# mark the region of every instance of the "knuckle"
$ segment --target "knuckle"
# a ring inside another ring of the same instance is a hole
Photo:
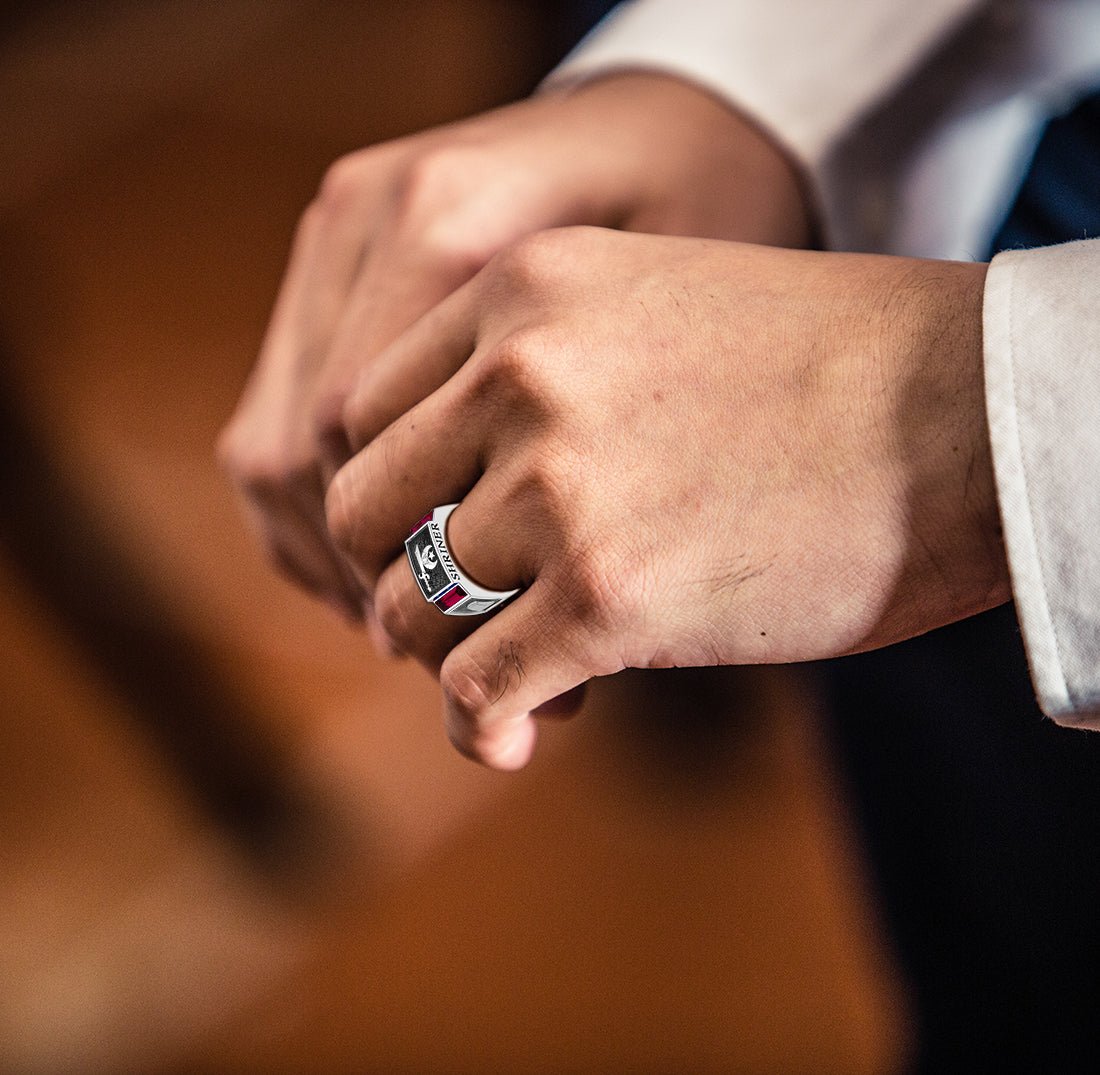
[[[575,615],[580,622],[595,626],[603,626],[612,618],[611,609],[618,601],[620,589],[612,583],[611,572],[606,570],[606,565],[590,554],[577,558],[570,582],[569,600]]]
[[[311,208],[316,210],[316,215],[338,217],[344,214],[361,196],[365,164],[363,152],[356,152],[340,157],[327,168]]]
[[[539,293],[555,282],[560,277],[567,255],[567,237],[569,229],[555,229],[531,233],[522,237],[495,256],[492,263],[495,275],[499,276],[510,290]]]
[[[467,656],[455,650],[446,659],[441,667],[439,680],[441,689],[453,712],[460,714],[465,722],[473,724],[486,715],[496,700],[486,672]]]
[[[526,464],[506,496],[511,502],[506,510],[522,512],[522,517],[535,517],[543,520],[544,525],[563,542],[574,524],[576,509],[576,469],[562,451],[557,451],[547,438],[540,438]]]
[[[414,249],[434,266],[444,268],[457,278],[468,278],[483,266],[489,258],[491,251],[487,244],[487,229],[479,226],[471,195],[472,180],[481,170],[473,151],[465,147],[441,146],[426,151],[411,160],[397,182],[393,204],[393,225],[403,244]]]
[[[499,277],[505,287],[535,295],[547,295],[552,298],[567,282],[572,268],[582,258],[587,257],[593,243],[607,233],[602,229],[581,225],[536,230],[522,236],[499,252],[492,260],[493,275]]]
[[[217,446],[217,453],[220,464],[238,485],[248,493],[261,500],[266,500],[293,489],[300,489],[312,484],[316,475],[317,461],[311,453],[295,450],[285,442],[265,442],[251,435],[250,431],[240,426],[231,425],[220,435]]]
[[[491,255],[480,232],[472,226],[462,208],[454,208],[436,216],[421,229],[417,241],[422,257],[435,269],[442,272],[455,284],[472,278],[486,263]]]
[[[622,632],[636,621],[639,587],[645,583],[632,568],[630,558],[617,554],[597,554],[591,547],[574,555],[564,588],[563,600],[575,621],[583,626],[588,637],[601,637]]]
[[[469,164],[467,152],[451,146],[437,146],[420,152],[409,161],[397,180],[395,191],[395,211],[399,217],[416,217],[431,214],[443,204],[447,204],[464,188]]]
[[[475,360],[476,387],[479,394],[499,400],[512,408],[521,408],[528,419],[534,416],[548,417],[554,413],[556,400],[560,387],[552,370],[553,350],[548,344],[543,333],[537,330],[525,330],[512,333]]]

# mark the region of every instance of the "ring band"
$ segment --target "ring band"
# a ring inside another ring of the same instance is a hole
[[[519,593],[519,589],[504,591],[490,590],[477,584],[459,569],[451,554],[446,541],[446,523],[457,504],[438,506],[418,523],[406,541],[405,546],[412,573],[425,600],[447,615],[466,616],[486,614]]]

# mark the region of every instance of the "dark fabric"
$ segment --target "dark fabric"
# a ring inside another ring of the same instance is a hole
[[[832,736],[852,790],[877,887],[917,1009],[919,1053],[916,1069],[923,1072],[1093,1072],[1100,1068],[1100,879],[1100,735],[1061,728],[1044,719],[1036,707],[1013,609],[1007,606],[888,649],[830,663],[825,669],[831,694]]]
[[[1100,734],[1063,729],[1044,718],[1036,705],[1014,611],[1005,607],[885,650],[829,663],[822,668],[831,698],[832,736],[853,793],[873,874],[918,1011],[918,1072],[1100,1072]],[[993,250],[1037,246],[1100,234],[1100,94],[1048,126],[1012,211],[994,238]]]
[[[617,5],[618,0],[562,0],[557,4],[548,6],[545,10],[548,46],[555,63],[562,58]]]
[[[1100,90],[1084,98],[1067,114],[1053,120],[1045,130],[1015,203],[992,243],[990,255],[1009,249],[1024,249],[1079,239],[1100,237],[1100,94]]]

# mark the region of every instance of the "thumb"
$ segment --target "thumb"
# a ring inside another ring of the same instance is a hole
[[[463,754],[490,767],[503,770],[521,769],[531,759],[537,736],[533,711],[555,709],[550,703],[592,677],[619,671],[623,665],[598,658],[597,636],[581,617],[573,616],[560,600],[560,593],[537,580],[525,593],[477,630],[447,656],[440,671],[447,731],[452,743]]]

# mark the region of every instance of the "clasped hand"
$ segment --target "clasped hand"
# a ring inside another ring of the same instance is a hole
[[[704,93],[666,76],[623,75],[357,154],[336,165],[303,219],[260,361],[221,443],[221,454],[274,561],[295,581],[370,626],[379,645],[415,656],[439,673],[450,737],[463,752],[500,769],[521,766],[534,748],[534,713],[569,710],[586,679],[627,667],[807,660],[889,643],[998,603],[1008,594],[983,414],[980,318],[984,266],[787,251],[720,240],[804,245],[809,233],[802,196],[789,164],[764,136]],[[458,500],[447,535],[460,567],[484,587],[524,591],[492,619],[452,619],[422,600],[403,555],[402,540],[428,509]]]
[[[356,456],[336,474],[328,493],[328,526],[371,596],[379,623],[396,647],[439,671],[451,740],[467,754],[503,769],[525,764],[536,736],[532,713],[590,678],[630,667],[802,661],[880,646],[989,607],[1006,596],[983,414],[979,323],[983,266],[775,250],[716,241],[630,235],[592,227],[539,233],[510,247],[387,348],[362,372],[344,408],[345,426]],[[452,552],[466,573],[490,588],[525,587],[516,600],[488,621],[451,620],[423,601],[403,553],[403,540],[426,510],[459,500],[447,531]]]

